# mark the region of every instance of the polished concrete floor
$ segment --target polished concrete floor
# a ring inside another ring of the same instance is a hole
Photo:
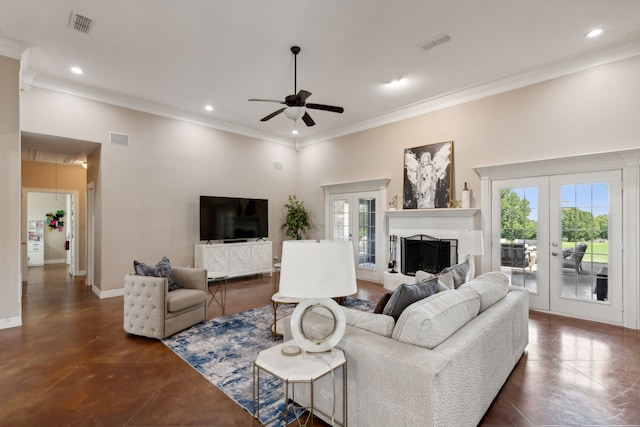
[[[30,267],[28,282],[23,286],[23,327],[0,330],[0,426],[250,426],[252,417],[158,341],[127,335],[122,328],[122,297],[99,300],[83,284],[84,278],[69,279],[63,266]],[[640,332],[603,324],[532,312],[530,324],[530,345],[482,421],[487,426],[576,425],[640,425]],[[269,304],[272,291],[271,279],[267,276],[228,283],[227,314]],[[381,285],[363,282],[359,286],[359,297],[374,301],[383,290]],[[213,318],[222,314],[214,302],[208,315]]]

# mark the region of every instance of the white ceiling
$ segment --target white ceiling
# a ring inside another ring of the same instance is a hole
[[[345,107],[344,114],[313,110],[309,111],[317,124],[310,129],[298,122],[298,141],[303,143],[348,133],[456,103],[573,72],[594,65],[640,54],[640,0],[385,0],[381,1],[361,0],[183,0],[1,0],[0,5],[0,36],[29,48],[23,56],[23,86],[33,85],[67,92],[261,138],[292,143],[294,123],[281,114],[264,123],[258,120],[282,106],[274,103],[248,102],[249,98],[282,99],[293,92],[293,57],[289,46],[299,45],[297,88],[314,93],[307,101]],[[72,11],[95,20],[91,30],[87,35],[67,27]],[[426,51],[419,46],[446,33],[451,41]],[[587,39],[584,34],[597,26],[605,31],[599,38]],[[403,85],[393,90],[387,83],[401,77]],[[80,66],[85,72],[80,76],[70,73],[70,66]],[[214,107],[211,113],[203,109],[207,103]]]

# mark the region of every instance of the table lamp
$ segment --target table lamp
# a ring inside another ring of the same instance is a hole
[[[306,352],[322,352],[330,350],[339,342],[343,335],[346,327],[345,317],[341,307],[332,298],[350,295],[357,292],[353,249],[351,241],[341,240],[292,240],[283,242],[280,282],[280,295],[301,300],[294,310],[291,319],[291,331],[294,341]],[[333,321],[327,331],[319,332],[311,332],[303,326],[306,314],[313,310]]]

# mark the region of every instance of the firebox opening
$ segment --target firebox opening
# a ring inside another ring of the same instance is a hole
[[[435,274],[439,273],[442,269],[456,264],[458,257],[457,249],[458,239],[438,239],[427,235],[419,234],[401,239],[401,270],[402,274],[415,277],[415,273],[420,270]]]

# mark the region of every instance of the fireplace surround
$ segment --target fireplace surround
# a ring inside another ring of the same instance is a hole
[[[397,272],[383,271],[383,282],[385,289],[392,290],[404,283],[413,283],[414,277],[410,275],[405,275],[400,271],[403,261],[401,238],[408,238],[412,236],[421,234],[444,240],[457,240],[457,258],[455,262],[460,262],[471,254],[471,261],[475,261],[474,256],[481,254],[483,245],[480,233],[480,209],[474,208],[443,208],[439,209],[423,209],[389,210],[385,211],[385,217],[387,229],[387,238],[394,235],[398,236],[397,245],[392,245],[392,249]]]

